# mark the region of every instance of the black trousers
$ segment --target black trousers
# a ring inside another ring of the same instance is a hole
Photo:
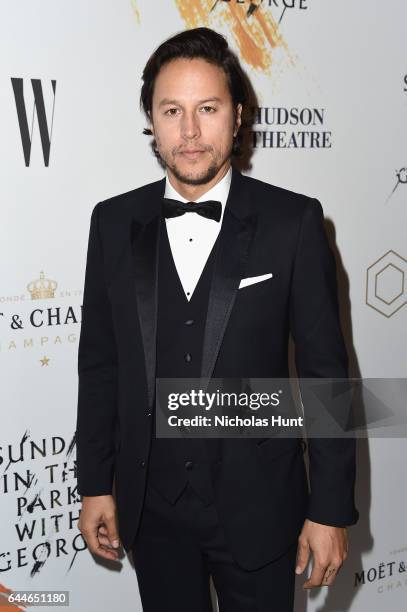
[[[293,612],[297,542],[282,556],[257,570],[247,571],[238,566],[231,554],[214,505],[205,503],[188,483],[175,505],[170,503],[148,483],[142,516],[133,551],[133,556],[143,610],[143,612],[211,612],[217,608],[212,608],[209,577],[212,576],[218,600],[219,612]]]

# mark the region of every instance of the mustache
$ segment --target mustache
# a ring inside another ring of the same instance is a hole
[[[209,152],[213,150],[213,148],[209,146],[199,145],[191,145],[189,146],[184,146],[181,148],[174,148],[172,153],[174,155],[185,152],[185,151],[190,150],[207,151]]]

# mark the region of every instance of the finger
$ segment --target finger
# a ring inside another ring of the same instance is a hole
[[[116,518],[114,513],[105,518],[105,526],[107,530],[107,535],[111,545],[114,548],[118,548],[120,544],[118,532],[116,524]]]
[[[98,545],[97,549],[91,552],[102,558],[112,560],[118,560],[118,554],[117,550],[112,550],[114,549],[103,547],[105,546]]]
[[[99,531],[98,537],[99,545],[101,545],[106,547],[110,549],[112,548],[111,544],[107,535],[100,534],[100,532]]]
[[[106,559],[111,559],[115,560],[119,557],[117,551],[113,550],[108,550],[101,546],[98,539],[97,532],[97,526],[94,528],[84,528],[81,532],[91,553]]]
[[[109,539],[107,530],[105,526],[104,525],[100,525],[98,529],[98,538],[99,544],[105,547],[108,549],[112,550],[113,548]]]
[[[101,537],[109,539],[109,534],[104,524],[102,522],[102,525],[99,525],[98,536],[100,541],[100,537]]]
[[[334,581],[336,577],[338,572],[337,568],[330,566],[329,565],[324,575],[322,583],[322,586],[330,586]]]
[[[297,561],[295,570],[296,574],[301,574],[304,570],[307,565],[309,559],[310,549],[308,543],[301,540],[299,540],[297,551]]]
[[[344,559],[339,556],[331,560],[329,564],[323,580],[323,584],[328,586],[332,584],[335,580],[343,564]]]
[[[312,572],[310,578],[304,582],[303,587],[305,589],[321,586],[323,578],[325,574],[327,568],[327,564],[314,561]]]

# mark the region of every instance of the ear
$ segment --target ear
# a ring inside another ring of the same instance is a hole
[[[241,125],[242,106],[243,105],[239,103],[236,108],[236,113],[234,131],[234,136],[236,136],[239,130]]]

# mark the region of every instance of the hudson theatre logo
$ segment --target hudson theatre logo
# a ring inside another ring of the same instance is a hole
[[[332,145],[332,132],[326,129],[326,109],[319,107],[259,107],[252,110],[253,116],[252,144],[254,149],[330,149]]]

